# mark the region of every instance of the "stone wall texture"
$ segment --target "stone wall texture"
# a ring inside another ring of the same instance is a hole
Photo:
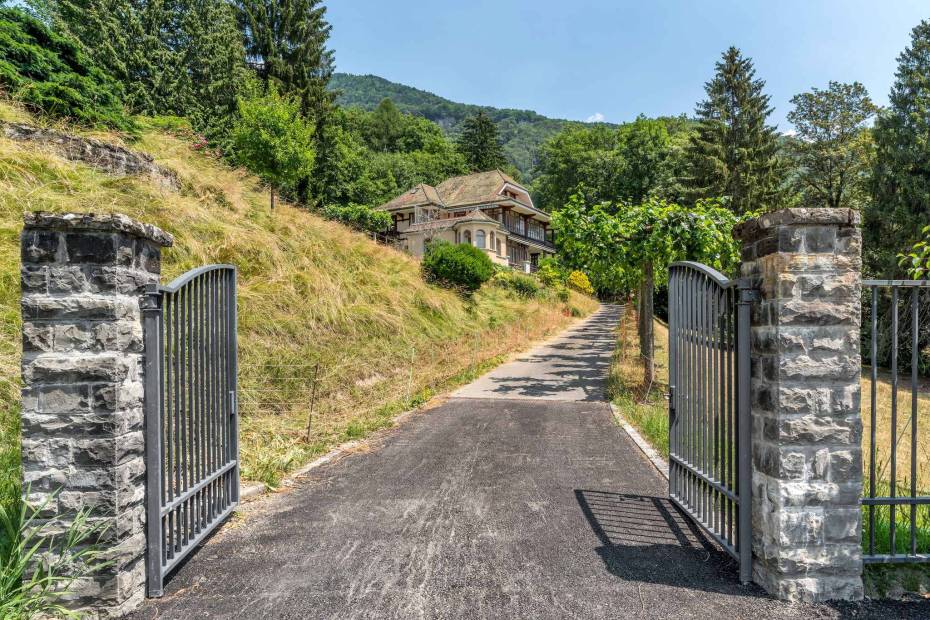
[[[101,542],[113,564],[96,576],[80,578],[67,598],[68,605],[93,617],[117,617],[141,604],[145,591],[145,472],[143,422],[143,337],[139,297],[147,284],[159,281],[161,247],[172,244],[171,235],[120,215],[27,213],[21,239],[21,272],[23,333],[22,458],[25,500],[34,505],[47,504],[44,526],[66,526],[80,509],[91,509],[92,519],[107,526]]]
[[[858,599],[862,597],[860,536],[862,474],[860,392],[860,350],[861,242],[858,212],[845,209],[792,209],[766,214],[741,226],[736,233],[743,243],[742,275],[758,281],[762,300],[753,306],[751,337],[752,356],[753,510],[753,578],[773,595],[794,600]]]
[[[80,161],[112,174],[146,176],[165,188],[178,190],[181,182],[173,171],[155,164],[151,156],[103,141],[73,135],[25,124],[8,122],[0,122],[0,129],[6,138],[19,141],[27,141],[48,146],[54,149],[62,156],[70,160]]]

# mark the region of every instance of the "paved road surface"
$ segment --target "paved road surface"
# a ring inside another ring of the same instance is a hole
[[[320,468],[293,490],[252,504],[245,517],[227,526],[184,565],[166,587],[166,596],[135,614],[139,618],[594,618],[756,618],[917,617],[928,608],[895,604],[867,606],[794,605],[771,601],[756,587],[737,584],[735,563],[704,538],[666,499],[667,484],[613,420],[601,397],[618,309],[606,307],[582,326],[466,387],[444,405],[411,418],[375,448]]]

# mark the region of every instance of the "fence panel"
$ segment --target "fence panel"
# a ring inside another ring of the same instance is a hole
[[[865,489],[867,497],[863,497],[865,533],[863,561],[869,563],[930,562],[930,488],[926,487],[930,474],[930,445],[921,445],[921,432],[930,419],[930,394],[925,377],[927,373],[925,351],[929,340],[927,330],[930,323],[930,281],[882,280],[865,280],[863,284],[863,355],[869,362],[869,413],[865,420],[869,445]]]

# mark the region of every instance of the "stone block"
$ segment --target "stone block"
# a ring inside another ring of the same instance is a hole
[[[843,209],[792,209],[766,214],[739,226],[736,233],[744,242],[742,273],[757,278],[762,299],[752,313],[751,342],[751,397],[754,434],[752,496],[754,579],[775,596],[795,600],[862,597],[859,499],[862,487],[861,467],[860,358],[861,239],[858,213]]]
[[[21,260],[23,264],[32,264],[51,263],[67,258],[64,256],[59,257],[60,235],[57,231],[39,230],[31,230],[25,229],[21,236]]]

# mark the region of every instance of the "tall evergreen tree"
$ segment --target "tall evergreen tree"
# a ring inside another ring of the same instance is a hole
[[[876,149],[872,188],[872,204],[866,209],[864,227],[865,264],[868,270],[877,277],[892,277],[899,274],[895,257],[920,238],[920,229],[930,221],[930,20],[924,20],[913,29],[910,44],[898,58],[898,67],[890,95],[888,109],[877,118],[873,133]]]
[[[126,105],[134,112],[149,114],[172,114],[190,118],[195,128],[205,131],[212,137],[220,137],[229,127],[236,114],[236,99],[243,76],[245,55],[233,8],[224,0],[32,0],[33,7],[51,21],[56,29],[75,38],[90,57],[123,85]]]
[[[326,9],[321,0],[237,0],[238,18],[243,35],[247,59],[266,83],[273,82],[282,94],[299,98],[302,115],[314,124],[315,159],[312,172],[297,183],[296,189],[299,199],[305,202],[321,202],[328,183],[333,182],[338,173],[340,151],[337,146],[335,131],[328,127],[332,122],[334,95],[327,88],[334,69],[334,52],[327,47],[331,27],[326,20]]]
[[[209,137],[221,138],[227,134],[238,114],[237,103],[246,75],[245,57],[243,45],[234,9],[226,0],[184,0],[183,18],[180,25],[181,38],[178,48],[185,74],[190,83],[188,91],[192,97],[186,107],[194,125],[206,132]]]
[[[491,118],[483,111],[479,111],[477,115],[472,116],[464,121],[462,131],[457,141],[457,148],[464,157],[469,168],[473,172],[481,172],[505,167],[507,163],[499,138],[497,127]]]
[[[326,20],[326,9],[321,0],[238,0],[239,19],[248,60],[265,81],[274,81],[283,95],[298,97],[304,117],[316,120],[325,117],[334,96],[326,89],[334,69],[334,52],[326,47],[332,27]]]
[[[728,196],[730,208],[737,213],[775,208],[779,202],[779,189],[784,175],[778,159],[778,147],[776,130],[765,123],[772,110],[769,96],[763,92],[765,81],[756,78],[751,58],[744,58],[738,48],[730,47],[716,65],[716,75],[705,85],[706,99],[698,104],[696,111],[700,124],[687,149],[689,198],[694,201],[701,198]]]
[[[394,150],[403,132],[403,119],[401,113],[391,99],[385,97],[372,114],[368,140],[374,151],[386,152]]]

